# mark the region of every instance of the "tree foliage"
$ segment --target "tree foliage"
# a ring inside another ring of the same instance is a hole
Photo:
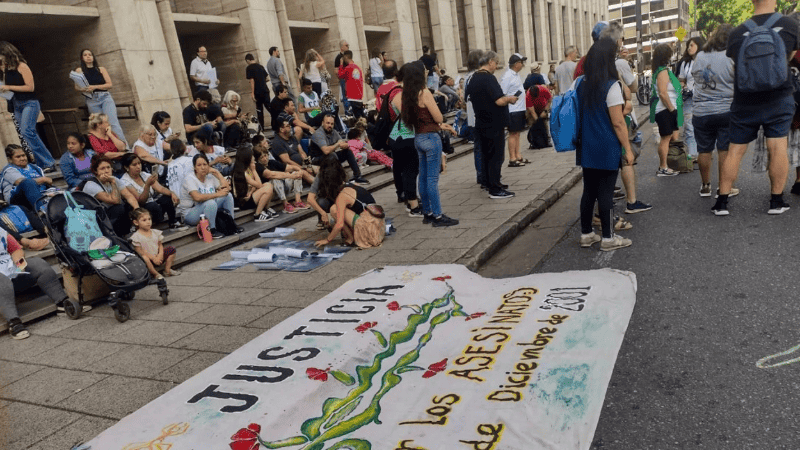
[[[723,23],[729,23],[736,26],[742,23],[753,14],[753,3],[749,0],[696,0],[690,3],[690,23],[693,29],[699,31],[703,36],[707,38],[718,24]],[[777,0],[777,11],[787,15],[797,10],[799,0]]]

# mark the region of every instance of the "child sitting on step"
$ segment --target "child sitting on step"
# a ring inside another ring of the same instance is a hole
[[[155,279],[162,279],[163,277],[156,269],[163,266],[165,276],[175,276],[180,275],[179,271],[172,269],[176,254],[175,247],[163,245],[163,237],[162,230],[152,229],[152,218],[148,210],[140,207],[131,212],[131,217],[133,224],[136,228],[136,232],[131,235],[130,239],[132,242],[135,250],[142,258],[145,262],[150,273]]]

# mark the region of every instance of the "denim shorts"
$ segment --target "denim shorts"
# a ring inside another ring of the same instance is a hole
[[[752,105],[738,105],[734,103],[731,107],[730,124],[730,142],[734,144],[748,144],[757,138],[759,128],[763,126],[765,138],[780,138],[788,136],[795,111],[794,99],[790,94],[783,98],[766,104]]]
[[[694,135],[697,145],[698,153],[709,153],[713,152],[715,148],[721,151],[727,151],[730,143],[730,136],[729,125],[731,112],[727,112],[719,114],[713,114],[702,116],[693,115],[692,122],[694,129]]]
[[[677,109],[671,112],[665,109],[656,114],[655,121],[658,126],[660,137],[666,137],[670,136],[679,129],[677,119]]]

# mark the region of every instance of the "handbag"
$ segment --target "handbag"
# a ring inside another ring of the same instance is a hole
[[[91,243],[97,238],[104,237],[96,220],[96,211],[84,209],[84,206],[77,203],[69,192],[65,190],[64,195],[68,206],[64,210],[66,221],[64,228],[64,235],[70,247],[79,252],[87,252]]]
[[[10,205],[0,210],[0,220],[7,229],[17,233],[24,233],[34,230],[25,212],[18,205]]]

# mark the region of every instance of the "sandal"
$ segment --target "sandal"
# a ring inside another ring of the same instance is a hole
[[[525,164],[531,164],[531,161],[528,160],[523,158],[524,159],[518,160],[518,161]]]
[[[20,322],[18,322],[12,325],[11,325],[9,330],[11,338],[17,340],[21,340],[30,337],[30,334],[26,327]]]
[[[633,225],[623,217],[619,217],[616,222],[614,226],[615,231],[627,230],[633,228]]]
[[[524,165],[522,165],[517,161],[510,161],[508,165],[508,167],[521,167]]]

